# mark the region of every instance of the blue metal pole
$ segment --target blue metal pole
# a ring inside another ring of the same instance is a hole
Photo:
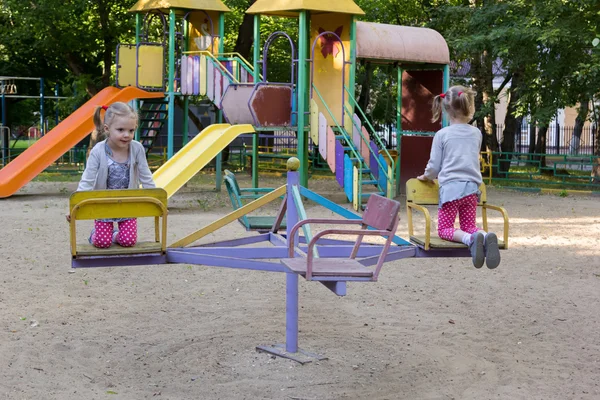
[[[298,79],[297,91],[298,99],[297,105],[298,115],[297,131],[298,145],[298,149],[297,153],[300,160],[300,182],[304,187],[308,187],[308,137],[305,131],[306,121],[306,117],[305,113],[308,109],[307,100],[307,93],[309,89],[307,82],[307,73],[308,43],[309,39],[308,24],[308,15],[306,10],[301,10],[299,16],[299,22]]]
[[[55,126],[59,124],[59,111],[58,107],[60,99],[57,98],[56,100],[55,109]],[[55,92],[54,90],[55,97],[58,97],[59,95],[59,85],[57,82],[55,85]]]
[[[168,159],[172,158],[174,151],[174,130],[175,108],[175,92],[174,88],[175,72],[175,41],[176,19],[175,10],[171,8],[169,11],[169,56],[168,95],[169,101],[168,108],[168,131],[167,154]]]
[[[40,125],[41,135],[44,136],[45,134],[44,119],[44,78],[40,78]]]
[[[254,19],[254,39],[253,56],[254,78],[254,85],[260,81],[260,27],[261,19],[260,14],[255,14]],[[258,133],[255,133],[252,138],[252,162],[251,166],[252,170],[252,187],[257,188],[259,183],[258,172]],[[265,75],[264,80],[268,79]]]
[[[449,65],[445,65],[443,69],[443,93],[446,93],[449,88],[450,77],[449,76]],[[443,112],[442,115],[442,127],[444,127],[448,125],[448,120],[445,114]]]
[[[222,181],[222,152],[219,152],[216,157],[215,165],[216,173],[216,191],[219,192],[221,191]],[[221,54],[224,52],[224,35],[225,15],[222,11],[219,14],[219,34],[218,53]],[[223,122],[223,113],[220,108],[217,113],[218,122],[221,123]],[[224,79],[228,79],[226,76]]]
[[[298,278],[298,274],[292,273],[286,273],[286,352],[295,353],[298,351],[298,319],[299,301]],[[288,171],[287,176],[287,209],[286,213],[287,235],[289,241],[291,230],[298,221],[298,215],[294,200],[292,193],[292,188],[295,184],[297,187],[299,180],[299,175],[297,171]],[[296,235],[296,245],[297,243],[298,235]]]

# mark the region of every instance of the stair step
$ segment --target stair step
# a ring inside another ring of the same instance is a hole
[[[347,138],[343,135],[335,135],[335,139],[338,140],[344,140]]]
[[[350,157],[350,161],[353,162],[363,162],[364,160],[364,158],[360,157],[358,158],[354,157]]]
[[[370,192],[368,193],[362,193],[361,196],[364,197],[368,197],[373,194],[377,194],[383,196],[385,196],[385,193],[383,192]]]
[[[370,173],[371,171],[371,169],[369,168],[361,168],[359,171],[359,173],[366,174],[366,173]]]
[[[375,185],[379,182],[376,180],[363,180],[362,183],[364,185]]]
[[[163,118],[140,118],[140,121],[143,122],[165,122],[165,119]]]

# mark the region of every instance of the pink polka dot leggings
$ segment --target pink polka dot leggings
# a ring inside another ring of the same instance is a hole
[[[443,239],[452,241],[455,230],[454,225],[457,213],[459,217],[460,229],[465,232],[471,234],[479,230],[476,225],[476,211],[478,200],[477,194],[472,194],[460,199],[445,203],[442,206],[438,211],[438,236]]]
[[[137,219],[128,219],[123,221],[118,222],[118,233],[116,233],[114,242],[124,247],[130,247],[135,245],[137,241]],[[109,248],[113,242],[113,222],[104,222],[99,220],[95,220],[95,230],[91,237],[91,241],[94,246],[98,248]]]

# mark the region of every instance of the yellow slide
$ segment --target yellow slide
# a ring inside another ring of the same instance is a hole
[[[178,152],[169,160],[153,173],[153,178],[157,187],[165,189],[169,198],[223,150],[228,145],[241,134],[254,133],[255,131],[252,125],[246,124],[237,125],[223,124],[214,124],[204,129],[191,141]]]

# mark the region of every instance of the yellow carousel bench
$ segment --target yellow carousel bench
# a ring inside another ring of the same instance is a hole
[[[74,260],[82,258],[90,258],[139,255],[148,254],[157,254],[164,255],[166,251],[167,225],[167,192],[163,189],[157,188],[152,189],[99,190],[95,191],[76,192],[71,195],[69,208],[71,217],[70,224],[70,240],[71,254]],[[76,243],[76,221],[81,220],[89,220],[111,218],[139,218],[141,217],[154,217],[155,221],[154,228],[154,241],[139,242],[131,247],[123,247],[115,245],[105,249],[97,248],[88,243]]]
[[[424,182],[417,179],[409,179],[406,184],[406,194],[407,198],[406,205],[408,224],[409,237],[411,242],[421,247],[425,250],[436,249],[466,248],[465,244],[443,240],[436,235],[432,236],[431,231],[431,217],[429,211],[426,206],[439,205],[439,186],[437,180],[433,182]],[[507,212],[503,207],[492,205],[487,203],[486,185],[482,183],[479,189],[481,192],[481,197],[478,206],[481,210],[483,225],[483,230],[488,231],[488,225],[487,210],[499,211],[503,219],[503,235],[498,234],[498,245],[500,249],[507,249],[509,240],[509,222]],[[423,213],[425,220],[425,233],[419,235],[414,233],[413,214],[413,210]]]

